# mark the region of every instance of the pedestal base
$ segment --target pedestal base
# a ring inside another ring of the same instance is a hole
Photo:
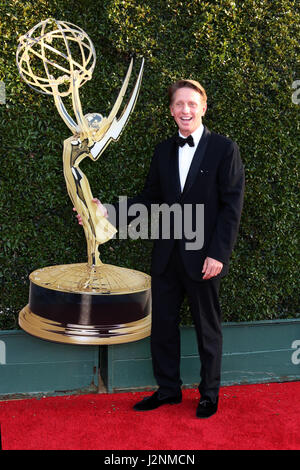
[[[34,271],[30,276],[30,287],[29,304],[23,308],[19,315],[19,325],[28,333],[43,339],[62,343],[94,345],[99,344],[114,344],[134,341],[150,336],[151,320],[151,277],[138,271],[104,264],[96,267],[91,267],[85,264],[68,265],[52,266]]]

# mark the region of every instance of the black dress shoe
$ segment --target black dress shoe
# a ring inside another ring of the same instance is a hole
[[[134,410],[139,411],[146,411],[155,409],[163,405],[168,404],[176,404],[181,403],[182,399],[182,394],[176,396],[172,396],[163,398],[159,398],[159,395],[157,391],[152,395],[150,396],[145,398],[141,401],[135,404],[133,408]]]
[[[197,408],[196,414],[197,418],[207,418],[211,416],[217,412],[218,406],[218,397],[216,401],[217,402],[212,402],[210,399],[206,398],[201,398],[199,404]]]

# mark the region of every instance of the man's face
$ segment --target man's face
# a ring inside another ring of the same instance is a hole
[[[171,114],[174,118],[182,135],[186,137],[192,133],[201,125],[202,121],[202,116],[204,116],[207,107],[205,102],[200,94],[195,90],[191,88],[187,87],[183,87],[178,89],[173,96],[173,100],[170,106]]]

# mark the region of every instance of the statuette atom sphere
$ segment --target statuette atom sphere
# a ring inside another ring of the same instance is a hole
[[[27,84],[37,91],[44,94],[53,95],[53,88],[61,97],[68,96],[72,91],[71,81],[76,75],[79,87],[85,84],[92,76],[93,71],[95,67],[96,57],[95,50],[92,42],[86,33],[80,27],[68,22],[48,19],[37,24],[28,32],[24,35],[20,37],[17,52],[17,63],[21,76]]]

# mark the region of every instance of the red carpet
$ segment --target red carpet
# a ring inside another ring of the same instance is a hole
[[[219,413],[208,419],[200,420],[195,417],[195,412],[198,401],[198,390],[183,390],[183,402],[178,405],[167,405],[150,412],[133,412],[132,405],[150,392],[107,394],[95,394],[35,399],[0,401],[0,423],[3,450],[144,450],[300,450],[300,382],[280,383],[221,387]]]

